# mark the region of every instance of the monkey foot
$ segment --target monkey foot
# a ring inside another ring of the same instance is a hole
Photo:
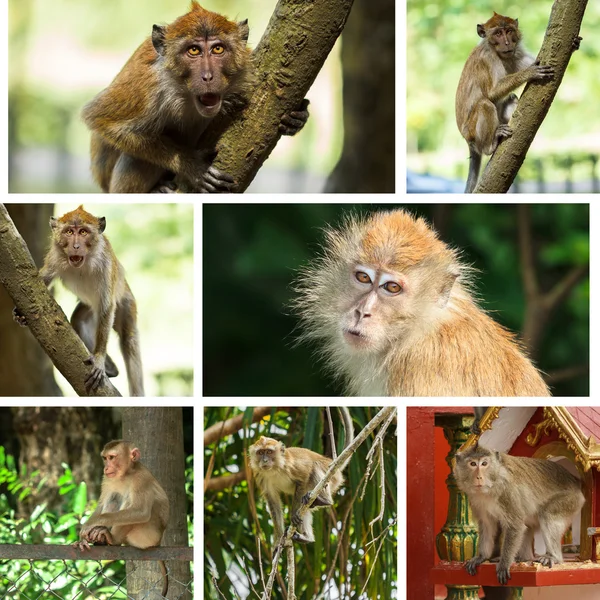
[[[84,361],[84,364],[92,365],[92,370],[85,382],[86,389],[89,391],[94,391],[100,386],[103,381],[106,374],[104,366],[99,364],[98,358],[92,355]]]
[[[543,566],[551,568],[555,565],[553,564],[558,564],[559,561],[554,557],[547,555],[539,555],[541,556],[535,558],[532,562],[538,562]]]
[[[80,540],[80,541],[73,543],[72,546],[82,551],[85,551],[90,549],[90,547],[89,543],[85,540]]]
[[[298,543],[309,544],[307,543],[311,543],[315,540],[307,538],[297,532],[293,534],[292,539],[294,541]]]
[[[22,327],[26,327],[28,326],[26,317],[20,313],[20,312],[15,306],[13,309],[13,320]]]
[[[200,193],[230,193],[235,190],[237,184],[233,178],[229,174],[219,170],[215,166],[210,166],[202,178],[202,182],[200,186]]]
[[[498,126],[496,130],[496,137],[499,141],[510,137],[513,135],[513,131],[508,125],[504,124]]]

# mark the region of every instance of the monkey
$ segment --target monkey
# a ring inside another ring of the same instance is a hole
[[[101,486],[101,492],[97,507],[80,531],[80,540],[72,545],[83,551],[88,550],[91,542],[101,545],[128,545],[142,549],[160,545],[165,530],[169,519],[169,499],[164,490],[149,470],[140,462],[141,454],[139,449],[131,442],[124,440],[113,440],[105,445],[101,453],[104,463],[104,473]],[[160,560],[160,565],[163,581],[162,595],[166,596],[168,589],[168,575],[164,561]]]
[[[538,64],[535,60],[524,48],[521,42],[522,35],[517,20],[494,13],[493,17],[483,24],[477,24],[477,33],[483,39],[471,53],[465,64],[459,82],[456,95],[456,117],[458,128],[469,146],[470,156],[469,170],[465,193],[472,193],[478,180],[482,154],[492,155],[501,141],[511,136],[513,132],[508,124],[517,104],[517,96],[512,92],[523,84],[533,81],[548,81],[554,77],[554,69],[550,66]]]
[[[50,223],[53,238],[39,275],[48,287],[56,277],[60,278],[65,286],[80,299],[71,317],[71,324],[91,354],[85,362],[93,367],[85,383],[88,392],[94,392],[106,377],[115,377],[118,373],[117,367],[107,353],[107,344],[111,326],[119,334],[121,351],[125,362],[131,396],[144,396],[143,377],[137,325],[137,308],[135,299],[125,278],[124,270],[105,235],[106,218],[93,216],[80,205],[76,210],[69,212],[58,218],[52,217]],[[26,320],[15,307],[13,312],[15,321],[23,326],[27,326]]]
[[[93,177],[105,193],[142,193],[151,192],[170,193],[177,188],[172,177],[181,178],[191,190],[204,193],[225,193],[235,191],[236,183],[232,177],[212,165],[216,152],[202,137],[208,126],[219,115],[230,114],[244,106],[254,85],[254,75],[251,52],[247,45],[249,29],[247,20],[236,23],[215,12],[208,11],[192,0],[190,11],[167,26],[154,25],[152,33],[134,53],[110,85],[85,106],[82,113],[83,120],[91,131],[91,159]],[[279,130],[286,135],[294,135],[303,127],[308,117],[308,101],[304,99],[298,110],[282,116]]]
[[[318,342],[327,367],[344,385],[345,393],[362,396],[549,396],[549,389],[514,335],[498,324],[477,305],[470,290],[472,269],[461,263],[459,253],[442,242],[425,221],[401,209],[373,213],[364,217],[348,216],[341,227],[326,229],[325,242],[320,256],[301,269],[294,286],[296,296],[291,303],[291,309],[297,314],[300,333],[296,342]]]
[[[453,471],[458,487],[467,495],[479,528],[479,550],[476,556],[465,563],[465,568],[470,575],[475,575],[479,565],[493,556],[500,531],[500,559],[497,565],[497,577],[500,584],[505,585],[510,578],[510,567],[515,560],[522,562],[533,561],[549,567],[562,562],[561,537],[571,523],[573,515],[580,511],[585,501],[581,488],[581,481],[560,465],[549,460],[513,456],[479,447],[457,453]],[[532,548],[535,531],[541,531],[547,552],[540,556],[534,556]]]
[[[341,473],[350,461],[345,461],[326,486],[320,493],[304,516],[300,516],[299,511],[302,505],[308,504],[308,496],[327,471],[333,460],[305,448],[286,448],[283,442],[262,435],[249,449],[250,466],[257,483],[265,498],[274,524],[274,543],[279,543],[284,533],[284,524],[281,493],[292,494],[291,521],[297,529],[291,540],[301,543],[311,543],[315,540],[312,525],[313,516],[311,510],[333,505],[333,496],[345,481]],[[353,441],[354,435],[352,420],[347,408],[340,408],[345,435],[344,449]]]

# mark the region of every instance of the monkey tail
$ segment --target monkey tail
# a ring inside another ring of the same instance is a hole
[[[344,450],[351,444],[354,439],[354,431],[352,419],[349,412],[348,408],[344,407],[338,407],[338,409],[342,418],[342,422],[344,430],[345,437]],[[340,471],[344,470],[349,462],[350,458],[348,458],[343,464],[340,468]]]
[[[466,185],[465,193],[472,193],[477,183],[479,175],[481,165],[481,161],[482,155],[471,145],[469,146],[470,152],[470,158],[468,177]]]
[[[166,567],[166,566],[163,560],[160,560],[159,563],[163,577],[163,586],[162,591],[161,593],[163,597],[166,597],[168,590],[169,583],[168,578],[168,573]]]

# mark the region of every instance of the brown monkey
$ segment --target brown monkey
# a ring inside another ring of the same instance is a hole
[[[192,190],[202,192],[229,192],[235,189],[235,182],[229,174],[221,172],[211,165],[215,152],[203,139],[203,134],[212,120],[227,109],[232,110],[244,103],[250,93],[253,78],[251,52],[247,45],[249,31],[247,20],[237,23],[230,21],[223,16],[205,9],[193,0],[190,11],[167,26],[154,25],[152,33],[135,52],[109,87],[96,96],[83,110],[84,121],[92,131],[91,150],[93,176],[104,191],[113,193],[130,192],[171,191],[173,186],[169,179],[175,175],[184,180]],[[306,100],[297,111],[283,116],[281,126],[282,133],[292,135],[301,129],[308,117]]]
[[[105,375],[110,377],[118,375],[117,368],[106,352],[110,328],[114,328],[119,335],[121,351],[125,362],[131,396],[144,396],[142,367],[137,326],[137,309],[135,300],[125,278],[124,270],[104,233],[107,221],[104,217],[97,218],[80,207],[58,218],[51,217],[52,242],[39,275],[48,287],[56,277],[60,278],[65,286],[80,299],[71,318],[71,324],[92,354],[86,362],[93,367],[85,384],[91,393],[99,387]],[[15,321],[26,327],[26,321],[15,308]]]
[[[498,582],[504,586],[510,578],[510,567],[515,560],[539,562],[549,567],[562,562],[561,537],[571,523],[573,515],[582,509],[585,499],[581,490],[581,481],[560,465],[548,460],[517,457],[477,447],[457,454],[454,472],[458,487],[466,493],[479,526],[479,550],[477,556],[466,562],[465,567],[470,576],[476,574],[477,566],[492,557],[501,531],[500,550],[500,560],[497,566]],[[534,557],[532,550],[534,532],[541,530],[546,548],[545,555]]]
[[[80,540],[73,545],[81,550],[89,549],[89,543],[97,543],[101,545],[128,545],[143,549],[160,545],[163,534],[167,526],[169,517],[169,500],[164,490],[148,469],[139,461],[141,457],[140,451],[130,442],[123,440],[115,440],[106,444],[101,454],[104,461],[104,474],[97,508],[80,531]],[[159,561],[163,578],[162,596],[166,596],[168,588],[168,576],[164,561]]]
[[[513,335],[490,318],[476,303],[469,290],[469,269],[460,262],[458,253],[442,242],[424,220],[399,209],[388,212],[378,212],[363,218],[348,217],[342,229],[328,229],[323,254],[303,271],[297,285],[298,297],[294,304],[305,330],[299,340],[316,340],[322,344],[322,353],[332,371],[345,382],[349,394],[366,396],[548,396],[550,391]]]
[[[470,153],[470,164],[465,193],[471,193],[477,184],[482,154],[490,155],[495,151],[499,143],[513,134],[508,122],[517,105],[517,96],[511,92],[527,82],[549,80],[554,76],[553,67],[536,64],[534,59],[523,47],[521,43],[522,35],[518,27],[518,20],[505,17],[494,12],[493,17],[483,24],[477,24],[477,33],[483,40],[472,52],[466,62],[459,82],[456,97],[456,117],[458,128],[468,144]]]
[[[291,539],[300,543],[314,542],[312,523],[313,516],[310,510],[333,505],[333,496],[341,486],[344,480],[341,472],[347,465],[349,460],[344,463],[317,497],[303,517],[298,514],[302,505],[307,503],[308,495],[322,478],[332,462],[331,459],[305,448],[286,448],[283,443],[274,439],[262,436],[249,449],[250,466],[257,483],[265,497],[274,526],[274,543],[279,543],[284,532],[283,510],[280,495],[284,493],[293,495],[291,514],[292,523],[298,528]],[[340,408],[345,435],[345,449],[354,439],[352,420],[347,408]]]

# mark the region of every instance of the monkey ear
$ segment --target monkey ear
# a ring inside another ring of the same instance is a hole
[[[103,233],[106,227],[106,218],[104,217],[100,217],[98,220],[98,225],[99,233]]]
[[[286,448],[284,443],[282,442],[280,442],[280,448],[282,452],[285,451],[285,447]]]
[[[141,454],[138,448],[133,448],[131,451],[131,458],[132,462],[136,462],[137,461],[141,458]]]
[[[444,308],[448,303],[451,292],[454,284],[459,274],[459,271],[456,265],[451,265],[444,275],[442,277],[442,287],[439,293],[437,304],[440,308]]]
[[[245,19],[245,20],[238,23],[238,29],[241,39],[245,42],[247,42],[249,37],[249,32],[248,19]]]
[[[53,230],[57,228],[58,224],[56,217],[51,217],[49,221],[50,226]]]
[[[152,44],[156,51],[159,55],[164,56],[165,52],[165,27],[154,24],[152,32]]]
[[[519,18],[515,19],[515,23],[518,29],[518,19]]]
[[[483,24],[478,24],[477,27],[477,32],[479,36],[479,37],[484,38],[486,37],[485,33],[485,29]]]

